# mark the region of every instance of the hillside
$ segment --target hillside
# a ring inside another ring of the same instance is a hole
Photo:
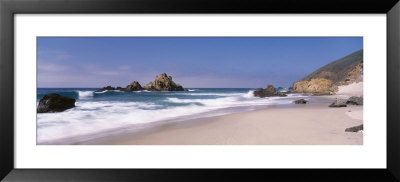
[[[294,83],[292,92],[310,93],[321,94],[330,94],[333,92],[337,91],[337,86],[342,85],[346,85],[351,83],[358,82],[362,81],[363,77],[363,49],[353,53],[342,58],[332,62],[322,67],[298,81]]]
[[[309,81],[314,78],[323,78],[337,82],[344,80],[347,75],[351,71],[362,61],[363,61],[363,50],[359,50],[359,51],[353,53],[338,60],[332,62],[322,67],[300,80],[301,81]]]

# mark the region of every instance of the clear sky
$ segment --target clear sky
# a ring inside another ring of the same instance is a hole
[[[157,74],[166,73],[172,76],[174,81],[188,88],[257,88],[264,87],[268,84],[286,87],[322,66],[363,48],[363,37],[38,37],[37,42],[37,57],[38,87],[60,88],[65,87],[77,87],[96,88],[110,85],[124,87],[133,81],[139,81],[142,86],[154,80]]]

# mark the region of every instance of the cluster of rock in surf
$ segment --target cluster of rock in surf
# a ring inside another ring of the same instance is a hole
[[[253,92],[254,96],[262,98],[267,97],[283,97],[288,96],[284,93],[280,92],[277,91],[273,85],[268,85],[267,88],[263,89],[264,88],[260,88]]]
[[[173,81],[171,76],[169,76],[165,73],[156,76],[154,82],[147,83],[143,88],[139,82],[135,81],[128,85],[124,88],[120,87],[116,87],[108,86],[95,91],[95,92],[114,91],[112,90],[125,91],[138,91],[142,90],[155,91],[187,91],[187,89],[184,89],[181,85],[176,83]]]
[[[94,91],[96,92],[100,92],[117,90],[122,91],[137,91],[141,90],[158,91],[188,91],[179,84],[177,84],[173,81],[171,76],[169,76],[165,73],[156,76],[155,82],[150,82],[144,87],[141,86],[139,82],[135,81],[130,84],[124,88],[120,87],[114,87],[108,86],[101,89]],[[37,113],[42,113],[61,112],[71,108],[75,107],[75,99],[59,95],[59,94],[52,93],[46,95],[40,99],[39,104],[37,108]]]
[[[263,89],[264,88],[260,88],[255,91],[254,91],[253,95],[256,97],[264,98],[265,97],[286,97],[289,92],[290,94],[290,90],[284,93],[282,92],[278,92],[274,86],[272,85],[268,85],[267,88]],[[296,104],[306,104],[308,101],[304,99],[300,99],[293,102]]]

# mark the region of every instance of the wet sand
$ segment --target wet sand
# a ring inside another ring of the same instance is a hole
[[[354,133],[350,132],[344,132],[346,128],[362,124],[363,122],[362,114],[363,106],[351,106],[340,108],[331,108],[327,106],[331,103],[312,103],[301,105],[294,104],[290,107],[275,107],[259,110],[205,118],[196,119],[161,125],[141,133],[122,134],[89,140],[78,144],[113,145],[363,145],[363,132]],[[337,96],[327,96],[333,100]]]

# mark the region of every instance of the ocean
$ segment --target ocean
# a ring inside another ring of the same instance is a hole
[[[71,138],[86,138],[104,136],[112,132],[131,130],[129,131],[139,130],[145,127],[150,127],[159,124],[170,122],[178,122],[196,118],[216,116],[265,108],[278,105],[286,105],[293,104],[293,101],[301,98],[310,99],[310,96],[306,96],[299,94],[289,94],[288,97],[273,97],[259,98],[253,96],[254,88],[191,88],[187,91],[166,92],[148,91],[123,92],[117,91],[108,91],[101,93],[95,93],[96,88],[37,88],[37,105],[42,97],[46,94],[55,93],[76,99],[76,107],[59,113],[37,113],[37,144],[50,143],[53,141]]]

